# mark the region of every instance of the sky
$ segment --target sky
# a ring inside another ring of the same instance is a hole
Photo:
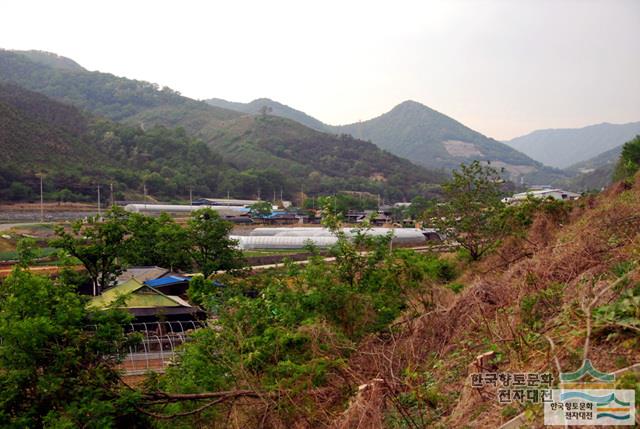
[[[360,1],[352,0],[236,1],[154,0],[67,1],[4,0],[0,4],[0,47],[7,49],[39,49],[70,57],[88,69],[166,85],[194,99],[218,98],[246,102],[265,96],[297,108],[331,125],[345,124],[378,116],[406,99],[415,100],[448,115],[489,136],[503,140],[543,128],[579,127],[602,122],[622,123],[640,120],[640,0],[536,0]]]

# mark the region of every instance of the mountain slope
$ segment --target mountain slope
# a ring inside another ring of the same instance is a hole
[[[232,102],[215,98],[205,100],[206,103],[210,105],[254,115],[262,114],[264,108],[269,109],[264,113],[289,119],[316,130],[324,132],[332,132],[332,127],[301,111],[267,98],[262,98],[254,100],[249,103]]]
[[[336,183],[342,183],[342,189],[354,189],[377,193],[392,199],[408,199],[412,195],[426,191],[425,184],[442,182],[446,176],[443,172],[429,171],[380,149],[371,143],[355,139],[349,136],[335,136],[313,130],[288,119],[269,115],[262,115],[245,117],[229,123],[210,143],[214,149],[221,153],[225,154],[225,158],[240,169],[256,168],[290,172],[294,177],[300,177],[299,186],[303,186],[305,191],[313,193],[328,193],[336,190]]]
[[[504,167],[513,180],[522,178],[533,183],[546,182],[566,178],[563,173],[546,167],[502,143],[489,138],[430,108],[414,101],[407,101],[395,107],[391,111],[371,120],[348,125],[338,126],[328,125],[298,110],[268,99],[259,99],[247,104],[215,99],[211,99],[206,102],[215,106],[253,115],[261,114],[263,106],[270,109],[269,114],[290,119],[320,131],[338,134],[348,134],[360,139],[368,140],[380,147],[394,154],[431,169],[450,169],[457,168],[461,162],[469,162],[476,159],[490,161],[497,167]]]
[[[372,141],[382,148],[428,168],[455,168],[462,162],[469,162],[473,160],[490,161],[497,167],[503,167],[515,179],[522,177],[533,182],[537,181],[541,175],[551,176],[563,174],[550,170],[523,154],[495,140],[489,138],[434,110],[414,101],[405,101],[385,114],[370,120],[348,125],[333,127],[337,132],[350,134],[354,137]]]
[[[166,87],[161,89],[158,85],[147,82],[128,79],[101,72],[90,72],[85,70],[65,69],[47,63],[40,54],[32,61],[34,55],[0,50],[0,81],[12,82],[24,88],[44,94],[57,100],[114,120],[122,120],[148,109],[163,107],[184,111],[207,112],[209,120],[223,121],[241,116],[238,112],[214,107],[182,96],[178,93]]]
[[[602,167],[611,166],[611,171],[618,160],[622,151],[623,144],[615,147],[586,160],[571,165],[565,169],[565,171],[585,173]]]
[[[99,154],[95,149],[83,144],[81,137],[88,129],[87,118],[76,108],[53,102],[43,95],[23,90],[17,86],[0,84],[0,140],[2,148],[0,152],[0,163],[5,167],[9,165],[20,166],[23,173],[35,173],[47,168],[48,164],[55,163],[64,168],[70,168],[74,165],[90,159],[102,163],[107,162],[108,158]]]
[[[260,127],[254,117],[186,98],[169,89],[160,89],[154,84],[126,79],[103,73],[63,70],[32,61],[23,55],[0,50],[0,81],[11,81],[96,114],[146,129],[158,126],[183,128],[192,135],[200,138],[224,158],[233,162],[241,171],[228,170],[215,185],[208,182],[209,193],[231,193],[235,196],[254,196],[261,191],[266,194],[283,189],[285,196],[292,197],[298,193],[301,186],[310,191],[318,189],[331,193],[343,190],[376,192],[388,198],[403,199],[413,198],[426,184],[442,181],[444,174],[431,172],[382,151],[372,144],[320,133],[292,121],[281,119],[271,115],[259,115],[261,122],[278,124],[271,127]],[[348,156],[348,166],[339,156]],[[277,150],[271,146],[275,141],[280,145]],[[181,179],[183,190],[188,177]]]
[[[44,51],[35,50],[21,51],[11,51],[25,56],[31,61],[60,70],[73,71],[81,72],[86,70],[76,62],[66,57],[60,56],[56,54]]]
[[[518,137],[506,142],[510,146],[545,164],[559,168],[565,168],[579,162],[584,161],[623,144],[632,139],[635,135],[640,134],[640,121],[626,124],[615,124],[605,123],[579,128],[537,130],[524,136]]]
[[[35,193],[39,185],[38,173],[46,174],[45,191],[49,198],[63,198],[80,201],[90,194],[92,201],[97,185],[111,183],[118,193],[142,191],[145,184],[152,194],[168,197],[188,196],[189,186],[204,193],[214,192],[224,171],[232,169],[202,142],[189,137],[182,131],[163,128],[152,128],[147,131],[99,119],[81,112],[77,108],[54,101],[43,95],[10,84],[0,84],[0,194],[0,199],[21,199],[9,188],[22,189],[21,196],[27,198]]]
[[[578,191],[582,191],[599,190],[611,184],[614,170],[617,163],[620,157],[623,145],[620,145],[585,161],[574,164],[565,169],[572,177],[561,184],[561,186]]]

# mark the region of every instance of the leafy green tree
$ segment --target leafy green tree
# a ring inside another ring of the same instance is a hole
[[[634,139],[624,144],[621,155],[614,171],[614,180],[622,180],[633,176],[640,168],[640,136],[636,136]]]
[[[164,213],[157,217],[147,216],[135,213],[129,216],[127,227],[129,232],[126,248],[125,259],[128,264],[142,266],[157,265],[167,267],[171,269],[177,268],[186,269],[190,268],[191,264],[188,251],[188,235],[186,230],[177,223],[168,215]]]
[[[189,242],[189,250],[191,257],[200,271],[207,277],[218,270],[234,270],[242,267],[242,252],[235,247],[237,243],[228,237],[234,225],[222,219],[214,209],[205,208],[193,212],[187,226],[187,230]]]
[[[253,204],[250,208],[250,212],[253,217],[265,217],[271,215],[272,211],[272,204],[268,201],[261,201]]]
[[[128,230],[127,225],[127,213],[121,208],[115,207],[102,218],[95,216],[88,218],[85,222],[81,220],[74,222],[71,227],[71,231],[67,231],[63,226],[57,226],[56,231],[57,237],[50,242],[51,246],[64,250],[70,255],[80,260],[86,269],[93,285],[93,294],[98,295],[105,289],[114,284],[116,278],[122,271],[119,259],[125,254]]]
[[[20,182],[12,182],[8,190],[8,198],[15,201],[26,200],[32,198],[33,192],[31,188],[24,184]]]
[[[445,200],[426,212],[427,216],[426,222],[433,225],[466,250],[472,260],[478,260],[498,243],[502,231],[499,216],[504,207],[501,188],[502,182],[499,171],[489,165],[482,165],[479,161],[475,161],[469,165],[461,164],[460,170],[454,171],[452,179],[443,185],[444,196]]]
[[[148,423],[136,410],[138,396],[131,391],[122,389],[115,366],[119,362],[120,351],[127,348],[133,339],[125,335],[122,327],[129,319],[128,314],[117,310],[93,311],[86,308],[84,299],[68,284],[61,282],[53,283],[50,279],[34,275],[21,268],[16,268],[0,287],[0,426],[7,428],[116,428],[125,427],[132,428],[147,427]]]

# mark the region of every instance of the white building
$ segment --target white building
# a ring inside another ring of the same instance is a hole
[[[572,192],[559,189],[550,188],[546,189],[530,190],[526,192],[515,194],[511,197],[504,198],[502,201],[507,204],[511,203],[515,203],[526,200],[528,196],[535,198],[541,199],[552,198],[556,200],[574,200],[579,198],[580,194]]]

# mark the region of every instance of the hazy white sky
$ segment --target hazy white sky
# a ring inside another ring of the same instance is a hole
[[[574,127],[603,122],[640,121],[640,0],[371,1],[275,1],[140,1],[64,1],[3,0],[0,4],[0,47],[7,49],[40,49],[71,57],[86,68],[170,86],[188,96],[199,99],[215,97],[244,102],[266,96],[304,111],[329,124],[343,124],[377,116],[405,99],[414,99],[444,113],[493,138],[506,139],[540,128]]]

